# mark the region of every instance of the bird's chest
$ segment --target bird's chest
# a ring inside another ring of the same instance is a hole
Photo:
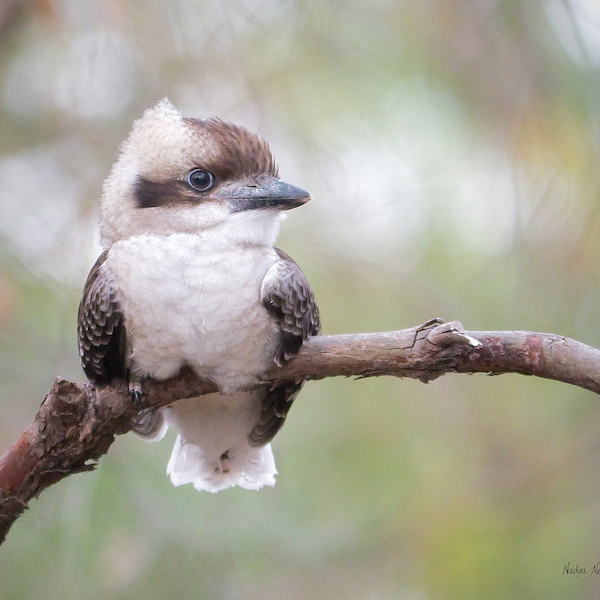
[[[167,237],[140,236],[119,242],[110,250],[107,265],[115,277],[119,289],[129,345],[132,368],[140,374],[147,373],[157,378],[166,378],[176,373],[183,364],[193,367],[199,374],[213,378],[224,387],[237,387],[268,368],[277,336],[277,328],[260,301],[260,286],[266,272],[277,258],[272,249],[264,247],[208,247],[194,236],[175,235]]]

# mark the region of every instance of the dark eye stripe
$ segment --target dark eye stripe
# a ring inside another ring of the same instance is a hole
[[[189,202],[193,203],[197,202],[197,197],[191,194],[188,190],[187,184],[181,181],[174,180],[163,182],[157,182],[151,181],[143,177],[138,177],[136,182],[134,191],[136,203],[138,208],[148,208],[164,206],[184,202]]]
[[[173,191],[172,187],[165,184],[151,181],[139,176],[135,186],[135,196],[138,208],[145,208],[158,207],[169,203],[173,195]]]

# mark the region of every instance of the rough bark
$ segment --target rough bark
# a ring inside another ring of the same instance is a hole
[[[522,373],[560,381],[600,393],[600,351],[574,340],[556,335],[521,331],[464,331],[458,322],[442,324],[438,319],[418,327],[393,332],[323,336],[310,339],[303,347],[298,357],[280,369],[275,368],[264,376],[264,381],[313,380],[336,376],[367,377],[385,375],[414,378],[427,382],[447,373]],[[176,400],[218,391],[213,383],[201,380],[188,370],[165,382],[145,381],[143,396],[139,404],[134,404],[124,380],[107,387],[95,387],[88,383],[77,384],[58,378],[47,395],[32,423],[0,460],[0,543],[4,540],[10,527],[27,507],[29,501],[51,485],[71,474],[94,469],[95,462],[107,451],[117,435],[131,430],[132,419],[138,412],[169,404]]]

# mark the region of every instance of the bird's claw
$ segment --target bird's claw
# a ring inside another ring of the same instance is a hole
[[[129,393],[132,400],[135,406],[139,408],[142,404],[143,394],[142,380],[138,378],[131,378],[129,381]]]

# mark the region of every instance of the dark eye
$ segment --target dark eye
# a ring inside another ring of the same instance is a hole
[[[202,192],[206,191],[212,188],[214,183],[214,176],[209,172],[205,170],[201,169],[194,169],[188,176],[188,183],[194,190]]]

